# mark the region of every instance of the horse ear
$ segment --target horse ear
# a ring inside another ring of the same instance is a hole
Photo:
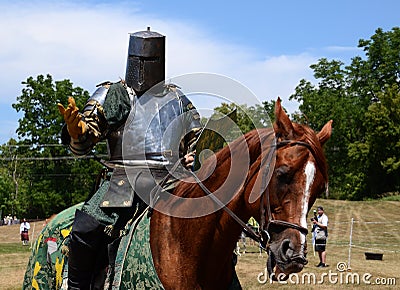
[[[327,122],[322,129],[317,135],[318,138],[322,146],[323,146],[330,137],[332,132],[332,124],[333,120],[331,120]]]
[[[273,125],[274,129],[276,135],[279,136],[286,138],[291,138],[293,137],[294,129],[292,123],[287,115],[283,109],[281,105],[281,100],[278,96],[278,98],[275,104],[275,121]]]

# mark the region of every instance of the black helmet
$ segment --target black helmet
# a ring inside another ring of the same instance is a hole
[[[137,95],[141,95],[150,88],[159,83],[165,81],[165,36],[156,32],[150,31],[149,26],[147,31],[142,31],[130,34],[127,64],[125,80],[127,85],[135,91]]]

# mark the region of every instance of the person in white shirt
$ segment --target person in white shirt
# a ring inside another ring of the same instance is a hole
[[[21,240],[23,245],[28,245],[29,239],[29,234],[30,224],[26,221],[25,217],[20,225],[20,230]]]
[[[318,206],[317,209],[317,219],[313,218],[312,221],[314,225],[315,229],[314,233],[315,245],[315,251],[318,252],[320,263],[316,266],[319,267],[326,267],[326,242],[328,235],[328,219],[327,215],[324,214],[324,210],[322,206]]]

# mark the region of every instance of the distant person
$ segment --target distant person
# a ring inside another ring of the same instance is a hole
[[[316,266],[319,267],[326,267],[326,243],[328,235],[328,219],[327,215],[324,214],[324,210],[322,206],[318,206],[317,209],[317,216],[312,218],[313,226],[313,234],[315,249],[316,252],[318,252],[320,263]]]
[[[259,225],[257,221],[256,221],[254,217],[251,217],[247,223],[247,225],[251,226],[254,231],[257,232],[259,231]]]
[[[257,222],[254,218],[255,217],[252,217],[248,220],[247,225],[249,226],[256,232],[258,233],[259,231],[259,226]],[[243,253],[245,253],[247,248],[246,247],[246,238],[247,236],[245,231],[242,231],[240,237],[240,241],[242,242],[243,248]],[[240,254],[240,249],[239,242],[237,242],[236,252],[239,256]]]
[[[10,213],[7,217],[7,225],[12,225],[12,217]]]
[[[29,233],[30,225],[26,220],[25,218],[24,218],[20,226],[20,232],[21,240],[23,245],[28,245],[29,239]]]

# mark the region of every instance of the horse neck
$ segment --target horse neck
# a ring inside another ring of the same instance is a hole
[[[261,130],[254,130],[244,136],[246,141],[247,148],[249,152],[249,162],[248,171],[242,187],[240,187],[236,194],[226,206],[245,223],[253,216],[259,222],[261,195],[265,193],[267,180],[272,172],[274,164],[274,150],[272,145],[274,144],[274,135],[272,129],[265,129]],[[226,212],[222,212],[220,216],[221,233],[231,233],[231,242],[235,245],[238,235],[242,230],[242,226],[237,222]],[[260,169],[264,168],[266,161],[271,167],[271,172],[260,172]],[[240,154],[241,149],[234,148],[233,152],[240,152],[236,154]],[[241,158],[233,155],[234,158]],[[230,235],[225,235],[225,240],[228,236]]]
[[[202,166],[197,175],[207,189],[217,198],[239,217],[245,224],[251,216],[259,217],[259,199],[262,188],[260,184],[261,180],[259,172],[261,164],[261,160],[266,157],[262,153],[262,143],[268,138],[273,138],[273,130],[253,130],[225,147],[215,154],[216,165],[210,158]],[[187,202],[180,203],[175,206],[177,213],[183,213],[187,216],[200,216],[200,227],[202,223],[201,220],[206,220],[210,225],[214,225],[220,233],[225,233],[235,241],[240,233],[242,226],[235,221],[232,217],[221,208],[216,206],[216,202],[210,198],[205,198],[207,195],[196,182],[181,182],[174,191],[174,195],[184,198],[188,198]],[[197,198],[202,198],[200,207],[205,208],[210,208],[212,211],[199,215],[194,214],[197,210],[189,201]],[[175,220],[179,223],[187,223],[189,225],[197,219]],[[256,199],[251,195],[252,191],[256,193]],[[173,217],[170,218],[175,221]],[[192,206],[186,207],[191,204]]]

